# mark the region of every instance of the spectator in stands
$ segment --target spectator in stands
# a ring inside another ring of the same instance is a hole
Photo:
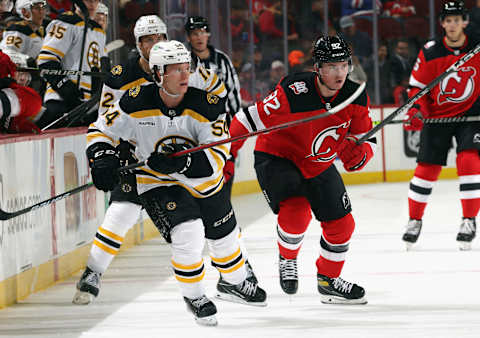
[[[245,63],[241,68],[239,74],[240,88],[241,104],[242,108],[246,108],[254,103],[252,87],[253,67],[251,63]]]
[[[389,103],[393,103],[392,92],[390,77],[390,65],[388,51],[388,45],[386,41],[381,41],[378,48],[377,55],[378,55],[379,71],[380,103],[383,104]],[[367,83],[367,91],[371,97],[374,92],[374,57],[373,55],[365,61],[365,65],[364,69],[366,73],[369,80]]]
[[[387,1],[384,5],[384,9],[383,14],[394,18],[401,18],[408,17],[412,16],[416,14],[415,6],[413,4],[411,0],[394,0],[392,1]]]
[[[286,74],[286,69],[284,63],[279,60],[276,60],[272,62],[270,72],[269,81],[268,88],[269,86],[269,91],[273,91],[279,82]]]
[[[362,64],[366,58],[370,57],[372,53],[372,41],[367,33],[357,30],[353,18],[350,16],[343,16],[339,21],[340,30],[340,35],[349,43],[353,46],[359,59]]]
[[[475,5],[470,11],[469,14],[469,23],[466,30],[472,35],[480,35],[480,0],[476,0]]]
[[[412,69],[414,60],[411,55],[410,52],[409,40],[401,38],[396,41],[392,56],[390,60],[391,78],[391,87],[394,88],[400,84],[405,73],[410,73]]]
[[[299,50],[294,50],[289,53],[288,58],[289,65],[290,69],[290,73],[294,73],[303,71],[303,65],[305,61],[305,55],[303,51]]]
[[[273,0],[271,6],[264,9],[261,13],[259,17],[259,25],[260,31],[263,35],[264,41],[283,37],[283,24],[282,1],[280,0]],[[289,40],[297,40],[298,36],[293,22],[293,18],[290,16],[288,17],[287,38]]]
[[[398,86],[394,88],[393,93],[394,101],[395,105],[400,106],[402,106],[408,99],[408,95],[407,90],[409,86],[409,82],[410,74],[406,72],[402,78],[401,82]]]
[[[56,19],[58,15],[71,10],[72,8],[72,1],[70,0],[47,0],[50,10],[49,18],[50,17],[52,19]]]
[[[253,57],[254,61],[255,75],[257,79],[265,79],[268,77],[268,73],[270,69],[270,64],[272,63],[265,59],[262,51],[259,45],[255,45],[254,48],[254,53]]]
[[[311,7],[305,6],[304,11],[302,18],[299,23],[300,32],[300,36],[304,39],[308,40],[311,45],[311,41],[319,35],[324,34],[325,25],[324,16],[324,0],[312,0]]]
[[[378,11],[382,8],[382,3],[380,0],[342,0],[341,5],[341,16],[359,15],[366,14],[371,14],[373,11],[373,2],[376,1],[377,5]]]
[[[249,17],[249,13],[248,8],[245,8],[237,4],[232,4],[231,13],[231,22],[230,20],[232,40],[239,42],[240,41],[244,43],[248,43],[250,41],[249,36],[250,30]],[[255,32],[255,26],[254,28],[254,43],[257,44],[259,40]]]

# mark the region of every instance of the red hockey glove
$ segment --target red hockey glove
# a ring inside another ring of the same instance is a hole
[[[363,143],[359,145],[355,142],[355,139],[349,138],[345,138],[340,144],[337,149],[337,153],[344,165],[345,170],[350,172],[359,170],[363,168],[368,162],[372,158],[373,154],[371,147],[367,144]]]
[[[39,134],[42,132],[40,128],[27,118],[21,119],[14,117],[9,127],[9,131],[17,133],[28,133]]]
[[[8,55],[0,51],[0,78],[12,78],[13,80],[15,73],[16,69],[16,65],[13,63]]]
[[[404,129],[408,131],[418,131],[422,129],[423,127],[423,116],[422,112],[417,108],[419,108],[418,104],[413,106],[408,110],[407,115],[407,119],[405,123],[403,125]]]
[[[229,181],[234,176],[235,166],[235,159],[233,156],[229,156],[231,157],[227,160],[223,169],[224,179],[225,177],[225,183]]]

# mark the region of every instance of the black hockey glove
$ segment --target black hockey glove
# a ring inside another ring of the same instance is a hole
[[[188,170],[192,162],[191,158],[191,154],[184,155],[180,156],[169,156],[169,155],[189,148],[189,146],[185,144],[167,144],[162,147],[162,152],[152,152],[150,156],[147,160],[147,165],[155,171],[165,174],[179,173],[182,174]]]
[[[79,89],[76,84],[71,81],[69,77],[64,77],[52,75],[44,75],[44,78],[49,82],[52,87],[61,97],[65,101],[67,111],[77,106],[82,102],[83,94]],[[62,68],[60,63],[55,61],[50,61],[39,66],[39,68],[61,70]]]
[[[106,143],[97,143],[87,148],[86,152],[90,167],[93,181],[96,188],[105,192],[113,190],[119,181],[117,170],[120,166],[120,161],[117,155],[114,147]]]

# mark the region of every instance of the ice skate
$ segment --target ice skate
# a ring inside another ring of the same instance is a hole
[[[247,272],[247,279],[251,282],[257,284],[258,284],[258,281],[251,265],[248,260],[245,261],[245,265]]]
[[[318,290],[321,295],[321,302],[327,304],[367,304],[367,301],[365,297],[365,292],[364,288],[356,284],[348,282],[339,277],[335,278],[331,278],[317,273]]]
[[[279,271],[280,285],[283,291],[288,294],[295,294],[298,289],[298,280],[297,263],[297,259],[287,259],[279,255]]]
[[[462,223],[460,226],[460,229],[456,239],[459,245],[460,250],[465,251],[471,250],[471,243],[475,237],[476,233],[476,223],[475,218],[463,218]]]
[[[89,304],[98,296],[100,285],[100,280],[101,274],[94,271],[87,267],[76,286],[77,290],[72,301],[75,304],[81,305],[85,305]]]
[[[199,325],[210,326],[216,326],[218,323],[215,315],[217,311],[215,304],[209,299],[204,295],[199,298],[193,299],[183,297],[187,305],[187,309],[192,312],[194,316],[196,321]]]
[[[422,225],[422,220],[411,219],[410,218],[406,227],[406,231],[401,239],[406,243],[407,251],[410,250],[417,241],[421,231]]]
[[[222,278],[217,284],[217,292],[216,297],[219,299],[243,304],[257,306],[266,306],[266,292],[255,283],[251,282],[249,279],[245,279],[242,283],[235,285],[231,284],[227,282]]]

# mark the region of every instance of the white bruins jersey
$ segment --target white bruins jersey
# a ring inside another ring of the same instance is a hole
[[[82,71],[93,71],[92,68],[100,69],[100,58],[106,54],[105,49],[105,45],[106,35],[103,29],[93,20],[89,20],[89,25],[85,42],[84,54],[81,57],[85,21],[79,16],[72,12],[68,12],[61,15],[47,26],[44,42],[37,60],[39,66],[50,61],[60,62],[63,70],[79,70],[80,61],[83,57]],[[81,76],[80,81],[80,89],[84,94],[85,99],[91,98],[92,82],[91,76]],[[53,100],[62,100],[60,96],[48,85],[47,90],[45,94],[44,101]],[[71,75],[70,79],[77,84],[77,76]]]
[[[21,54],[25,54],[34,59],[36,59],[40,52],[45,34],[42,26],[36,31],[33,30],[28,21],[23,20],[15,23],[8,27],[3,33],[3,39],[0,43],[0,49],[4,50],[8,49],[16,51]]]
[[[100,116],[96,122],[90,125],[87,137],[87,148],[98,142],[103,142],[115,146],[117,139],[134,140],[136,144],[136,157],[141,161],[146,161],[152,152],[161,150],[162,145],[170,143],[185,143],[191,146],[210,143],[228,138],[229,134],[225,119],[225,100],[205,91],[190,87],[181,103],[175,108],[169,108],[164,105],[159,93],[159,88],[154,84],[143,86],[138,85],[132,88],[104,114]],[[144,166],[135,171],[137,179],[137,189],[140,194],[157,187],[179,185],[186,189],[196,198],[203,198],[211,196],[222,189],[224,181],[223,174],[223,168],[229,155],[230,145],[226,144],[203,150],[209,166],[207,172],[212,172],[211,176],[195,178],[188,177],[183,174],[175,173],[168,175],[162,174]]]
[[[114,66],[104,82],[101,99],[99,107],[99,115],[105,114],[108,109],[112,107],[115,102],[118,101],[127,90],[138,85],[142,86],[154,83],[151,75],[146,73],[141,67],[139,63],[140,56],[128,59],[127,63]],[[226,88],[224,84],[215,73],[205,69],[198,65],[195,71],[189,76],[189,87],[193,87],[213,94],[221,98],[225,98],[227,94]]]

